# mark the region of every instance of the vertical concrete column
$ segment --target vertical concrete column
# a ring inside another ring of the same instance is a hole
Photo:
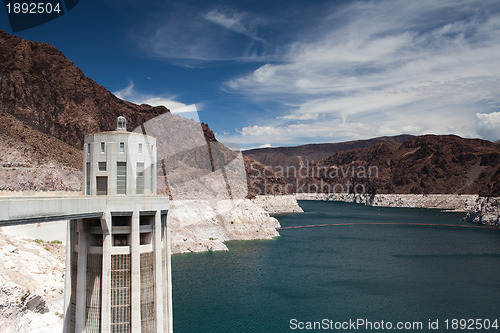
[[[164,314],[163,310],[164,306],[163,294],[163,290],[165,286],[163,284],[163,270],[162,255],[163,257],[161,238],[162,234],[161,221],[161,210],[157,210],[155,215],[154,228],[154,233],[153,231],[154,238],[153,243],[154,249],[154,260],[155,288],[154,286],[155,293],[155,297],[156,333],[164,333]]]
[[[138,210],[134,210],[133,212],[131,224],[131,242],[130,246],[131,252],[131,331],[135,333],[141,333],[141,290],[140,267],[140,216]]]
[[[76,298],[75,332],[80,333],[85,331],[86,319],[86,285],[87,263],[87,234],[84,227],[84,223],[81,219],[77,221],[78,235],[78,260],[77,275]]]
[[[107,333],[111,332],[111,262],[112,240],[112,221],[110,212],[104,212],[101,218],[101,226],[103,235],[102,254],[102,292],[101,299],[102,303],[101,308],[101,333]]]
[[[68,316],[70,315],[71,297],[71,290],[72,292],[71,283],[71,274],[72,248],[73,244],[71,228],[72,222],[73,221],[69,220],[67,222],[66,249],[65,267],[64,296],[64,322],[63,333],[69,333],[69,323],[71,319]]]
[[[164,230],[164,244],[163,244],[165,256],[165,267],[164,278],[165,284],[164,288],[165,292],[164,324],[165,332],[169,333],[173,333],[173,322],[172,299],[172,290],[171,267],[171,246],[170,223],[170,215],[167,211],[166,224]]]

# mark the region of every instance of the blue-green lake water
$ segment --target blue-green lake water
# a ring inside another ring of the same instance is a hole
[[[282,236],[272,240],[227,242],[230,251],[176,255],[172,259],[173,284],[174,332],[292,332],[290,321],[311,322],[327,319],[338,322],[361,319],[373,322],[423,322],[423,330],[407,329],[402,332],[456,332],[461,330],[445,330],[445,320],[460,319],[477,319],[500,320],[500,230],[490,229],[451,227],[446,225],[473,226],[463,221],[464,213],[443,212],[432,209],[380,208],[354,204],[334,202],[299,201],[305,213],[276,216],[283,227],[310,225],[353,223],[357,224],[279,230]],[[427,329],[428,320],[439,321],[438,330]],[[342,332],[371,332],[376,331],[362,327]],[[488,330],[462,330],[465,332],[500,332],[500,328]],[[406,223],[412,225],[376,225],[367,223]],[[418,224],[438,224],[431,227]]]

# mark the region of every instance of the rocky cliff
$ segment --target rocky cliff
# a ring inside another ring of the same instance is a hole
[[[451,135],[429,135],[417,136],[402,135],[394,137],[388,137],[334,144],[307,145],[295,147],[283,147],[252,150],[245,152],[246,156],[251,156],[262,162],[275,171],[276,175],[287,180],[286,190],[294,192],[347,193],[372,193],[443,194],[478,194],[482,196],[500,196],[500,147],[497,143],[476,139],[466,139]]]
[[[472,223],[487,225],[495,226],[500,227],[500,197],[488,197],[486,198],[478,198],[472,207],[468,211],[465,220]]]
[[[255,197],[252,201],[256,204],[262,207],[266,211],[270,214],[293,213],[298,213],[303,212],[302,208],[298,204],[296,199],[294,195],[260,195]]]
[[[58,244],[29,240],[18,237],[6,236],[0,233],[0,332],[30,332],[37,333],[62,331],[64,298],[64,246]]]
[[[477,194],[481,196],[500,196],[500,146],[488,141],[476,139],[466,139],[451,135],[425,135],[401,143],[387,142],[378,144],[372,147],[356,149],[337,153],[316,163],[308,168],[306,176],[301,180],[308,186],[313,183],[318,192],[339,192],[379,194],[383,193],[418,194]]]
[[[172,239],[172,252],[177,253],[228,250],[223,242],[230,240],[269,239],[279,236],[276,230],[281,225],[274,217],[270,217],[268,212],[258,204],[248,199],[237,199],[233,200],[180,200],[171,202],[170,218]]]
[[[298,168],[307,164],[312,164],[320,160],[328,157],[340,151],[346,151],[358,148],[363,148],[370,147],[383,142],[404,142],[415,137],[411,135],[398,135],[389,137],[388,136],[375,138],[366,140],[358,140],[335,143],[326,143],[301,145],[293,147],[277,147],[252,149],[244,151],[244,155],[252,158],[275,170],[283,168],[292,167]],[[293,175],[286,180],[294,182]]]
[[[23,191],[30,190],[77,191],[81,190],[82,180],[82,151],[60,140],[36,130],[9,114],[0,112],[0,169],[0,191]]]

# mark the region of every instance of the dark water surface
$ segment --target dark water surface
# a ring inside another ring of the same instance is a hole
[[[299,201],[305,213],[276,216],[283,227],[325,224],[360,223],[410,223],[415,225],[344,225],[280,230],[281,237],[266,241],[241,241],[227,242],[230,252],[221,252],[175,255],[172,260],[173,284],[174,327],[175,333],[188,332],[297,332],[290,328],[290,319],[306,322],[326,319],[340,322],[363,319],[373,322],[423,322],[423,330],[407,329],[403,332],[456,332],[461,330],[451,330],[451,319],[500,319],[500,230],[444,226],[448,224],[472,226],[462,220],[464,213],[453,213],[430,209],[382,208],[335,202]],[[439,319],[439,329],[430,331],[427,327],[429,320]],[[372,332],[376,330],[362,327],[342,332]],[[464,332],[500,332],[500,327],[495,330],[464,330]],[[449,319],[449,330],[445,329],[445,319]],[[439,224],[436,226],[423,226],[417,224]]]

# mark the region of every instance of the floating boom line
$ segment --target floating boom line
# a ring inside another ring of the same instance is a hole
[[[300,226],[282,227],[276,229],[279,230],[293,229],[308,228],[318,227],[339,226],[346,226],[369,225],[392,225],[413,226],[428,226],[449,227],[468,228],[489,229],[493,229],[500,230],[500,228],[492,226],[475,226],[467,225],[445,224],[418,223],[389,222],[378,222],[360,223],[356,223],[344,223],[326,224],[304,225]]]

